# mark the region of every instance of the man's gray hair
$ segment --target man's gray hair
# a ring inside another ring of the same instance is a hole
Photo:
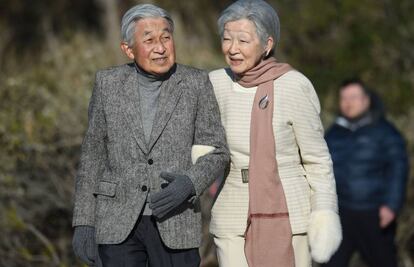
[[[220,16],[217,23],[218,23],[219,33],[222,39],[223,37],[225,23],[229,22],[234,21],[242,19],[247,19],[251,21],[255,24],[257,34],[262,44],[265,45],[267,40],[269,36],[273,38],[274,44],[272,48],[271,55],[273,54],[273,51],[280,38],[280,23],[279,18],[277,13],[269,4],[262,0],[239,0],[232,4],[223,11]]]
[[[171,33],[174,31],[174,23],[169,13],[163,9],[157,6],[150,4],[141,4],[133,7],[128,10],[124,15],[122,19],[121,26],[122,41],[129,43],[128,44],[131,48],[134,43],[135,24],[138,20],[146,18],[162,18],[166,19],[169,25]]]

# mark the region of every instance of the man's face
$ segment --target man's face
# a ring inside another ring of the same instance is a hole
[[[363,88],[358,84],[351,84],[341,89],[340,94],[340,98],[339,102],[340,108],[341,113],[346,117],[350,119],[356,118],[368,111],[370,104],[370,99],[363,90]]]
[[[123,49],[127,56],[135,61],[141,69],[151,74],[160,75],[167,73],[174,64],[175,62],[175,50],[173,38],[169,23],[163,18],[145,18],[137,21],[135,25],[136,29],[134,37],[134,46]]]

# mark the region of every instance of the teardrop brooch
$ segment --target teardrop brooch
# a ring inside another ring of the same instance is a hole
[[[266,109],[269,103],[269,99],[268,95],[266,95],[260,99],[259,104],[258,104],[260,109]]]

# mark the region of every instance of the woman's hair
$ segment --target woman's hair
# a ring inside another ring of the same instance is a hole
[[[269,56],[273,55],[276,45],[279,41],[280,37],[280,24],[278,15],[274,9],[270,5],[264,1],[260,0],[239,0],[234,3],[225,9],[221,14],[218,20],[218,27],[221,38],[223,38],[224,28],[225,24],[228,22],[234,21],[242,19],[247,19],[251,21],[255,24],[257,34],[262,44],[265,45],[267,40],[269,36],[273,38],[274,43]]]
[[[126,12],[122,18],[121,27],[122,41],[127,42],[130,47],[132,47],[134,43],[135,24],[139,20],[145,18],[162,18],[166,19],[170,27],[171,34],[174,30],[174,23],[170,15],[163,9],[154,5],[150,4],[141,4],[133,7]]]

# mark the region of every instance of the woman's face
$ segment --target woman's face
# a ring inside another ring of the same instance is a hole
[[[259,37],[257,36],[255,24],[251,21],[247,19],[242,19],[240,20],[233,21],[225,23],[222,41],[222,51],[225,57],[227,63],[235,74],[241,75],[253,68],[261,61],[265,52],[265,48],[261,43]]]

